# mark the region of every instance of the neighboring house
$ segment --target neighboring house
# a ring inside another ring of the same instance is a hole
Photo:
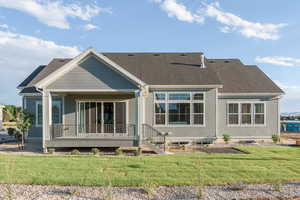
[[[3,128],[3,110],[5,106],[1,104],[0,105],[0,132]]]
[[[206,59],[202,53],[99,53],[92,49],[88,49],[73,59],[53,59],[48,65],[39,67],[25,80],[19,85],[20,93],[23,97],[23,107],[35,114],[35,124],[29,132],[28,138],[40,138],[44,149],[48,147],[107,147],[130,146],[142,144],[146,140],[155,138],[162,132],[172,132],[168,139],[174,141],[198,141],[205,138],[216,139],[222,138],[222,134],[229,134],[235,139],[270,139],[272,135],[280,132],[279,99],[284,92],[256,66],[243,65],[239,59]]]

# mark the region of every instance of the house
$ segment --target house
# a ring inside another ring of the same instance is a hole
[[[35,123],[28,135],[28,139],[38,139],[44,149],[51,147],[107,147],[134,146],[144,144],[146,140],[151,140],[158,137],[164,132],[169,132],[168,141],[196,141],[207,138],[218,141],[225,134],[230,134],[233,139],[270,139],[272,135],[280,132],[279,99],[284,92],[256,66],[245,65],[238,59],[208,59],[201,53],[99,53],[93,49],[89,49],[74,58],[53,59],[49,64],[40,66],[21,83],[18,87],[23,98],[23,107],[35,115]]]

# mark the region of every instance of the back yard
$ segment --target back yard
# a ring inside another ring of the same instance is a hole
[[[35,156],[13,155],[0,155],[0,183],[32,184],[51,185],[75,185],[98,186],[104,185],[121,186],[139,186],[152,184],[159,185],[215,185],[231,183],[272,183],[280,181],[300,181],[300,148],[290,147],[265,147],[249,146],[247,147],[239,147],[241,151],[249,152],[249,154],[209,154],[203,153],[172,155],[130,157],[94,156]]]

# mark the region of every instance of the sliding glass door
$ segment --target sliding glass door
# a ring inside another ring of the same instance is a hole
[[[82,102],[78,102],[77,109],[77,113],[78,131],[80,134],[97,133],[126,133],[126,102],[103,102],[86,101]]]

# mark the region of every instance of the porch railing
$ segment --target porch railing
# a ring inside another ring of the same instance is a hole
[[[53,140],[59,138],[77,138],[100,137],[98,138],[105,137],[129,137],[134,139],[136,136],[135,124],[128,124],[127,125],[121,124],[120,125],[116,124],[115,126],[111,124],[105,124],[104,123],[103,128],[95,127],[83,127],[79,125],[69,124],[53,124],[55,125],[50,125],[50,140]],[[100,130],[102,131],[97,131]]]

